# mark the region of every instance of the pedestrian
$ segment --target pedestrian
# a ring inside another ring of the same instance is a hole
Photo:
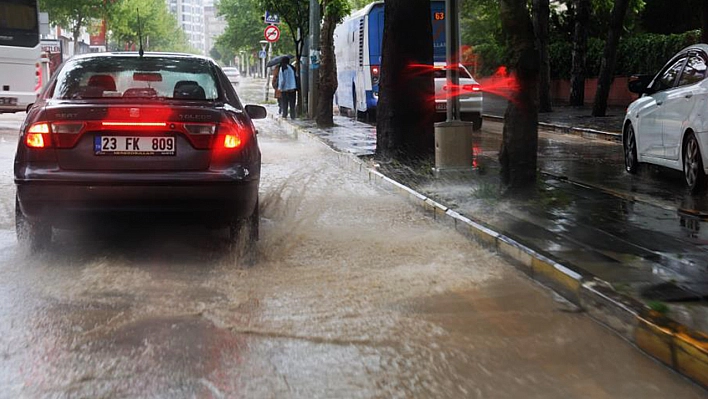
[[[278,88],[281,92],[281,99],[283,110],[283,118],[287,118],[289,112],[291,119],[295,119],[295,107],[297,87],[295,68],[289,63],[290,61],[289,57],[283,57],[280,64],[280,70],[278,76]]]
[[[278,78],[280,69],[280,65],[274,67],[271,84],[274,90],[274,96],[278,104],[278,108],[279,108],[278,112],[280,116],[284,116],[283,115],[282,94],[278,87]]]

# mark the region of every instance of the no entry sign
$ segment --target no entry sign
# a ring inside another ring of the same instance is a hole
[[[273,25],[270,25],[265,28],[264,32],[264,36],[267,41],[272,43],[278,41],[280,35],[280,31],[278,27]]]

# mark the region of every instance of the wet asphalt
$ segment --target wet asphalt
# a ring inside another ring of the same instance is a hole
[[[17,134],[0,126],[0,398],[372,398],[377,397],[458,398],[704,398],[707,392],[647,357],[545,289],[525,278],[504,260],[429,219],[401,199],[381,191],[336,166],[329,149],[314,142],[295,140],[284,133],[275,120],[258,121],[264,163],[261,190],[261,239],[258,244],[259,261],[251,267],[226,250],[220,233],[192,226],[135,225],[61,230],[46,253],[32,256],[17,248],[13,228],[14,188],[10,171]],[[245,81],[238,90],[246,100],[260,101],[258,82]]]
[[[540,130],[539,143],[539,178],[536,188],[520,193],[508,192],[500,183],[498,157],[503,126],[501,122],[485,120],[482,130],[473,134],[473,172],[463,176],[453,174],[434,177],[428,168],[392,170],[383,166],[383,171],[420,192],[570,267],[581,273],[588,272],[612,284],[618,292],[630,295],[647,304],[665,303],[669,316],[690,327],[708,333],[708,227],[706,223],[708,195],[692,195],[685,189],[681,172],[643,165],[636,176],[624,172],[622,145],[614,141],[595,140]],[[336,117],[337,128],[312,131],[335,148],[366,158],[375,152],[376,127],[344,117]],[[555,118],[559,123],[571,121],[583,113],[577,109],[573,115]],[[499,112],[502,102],[493,98],[491,113]],[[622,118],[616,113],[603,123]],[[312,123],[300,122],[303,127],[311,128]]]

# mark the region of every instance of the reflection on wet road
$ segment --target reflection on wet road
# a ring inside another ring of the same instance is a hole
[[[261,195],[262,228],[258,264],[248,268],[224,251],[219,232],[183,226],[168,227],[145,224],[122,230],[105,225],[101,229],[60,231],[47,254],[32,258],[17,249],[11,226],[11,207],[1,208],[0,249],[0,397],[315,398],[351,397],[508,398],[700,398],[706,392],[650,359],[520,274],[494,255],[432,221],[396,197],[381,192],[335,166],[326,147],[285,137],[273,120],[258,123],[264,162]],[[10,170],[13,145],[10,141],[0,143],[1,170]],[[12,199],[10,174],[2,174],[2,201]]]

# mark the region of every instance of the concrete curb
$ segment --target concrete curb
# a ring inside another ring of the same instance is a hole
[[[358,174],[367,179],[371,183],[388,191],[399,195],[421,208],[424,212],[484,246],[499,253],[531,278],[554,290],[589,314],[592,318],[606,326],[648,354],[708,389],[708,335],[688,328],[649,309],[645,305],[630,297],[618,293],[606,282],[583,270],[576,270],[561,264],[501,233],[495,231],[480,221],[473,220],[396,181],[369,167],[356,156],[336,151],[305,128],[276,119],[294,138],[318,142],[331,149],[340,167]]]
[[[604,131],[588,128],[581,128],[558,124],[539,122],[538,125],[545,129],[556,133],[567,134],[584,138],[604,140],[616,142],[622,142],[622,134],[620,133]],[[489,120],[503,122],[504,118],[499,116],[487,114],[483,114],[483,118]]]

